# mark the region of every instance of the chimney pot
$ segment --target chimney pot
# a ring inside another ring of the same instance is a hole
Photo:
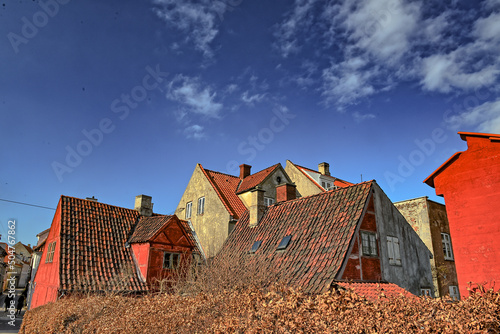
[[[276,186],[276,202],[282,202],[296,199],[296,185],[294,184],[284,183]]]
[[[240,174],[239,178],[242,179],[243,179],[251,174],[251,168],[252,166],[244,164],[243,164],[239,166],[240,168]]]
[[[318,171],[323,175],[325,175],[330,176],[329,165],[328,163],[324,162],[323,162],[318,165]]]
[[[138,211],[142,216],[146,216],[148,217],[152,216],[153,210],[152,198],[151,196],[143,195],[137,195],[135,199],[135,203],[134,210]]]

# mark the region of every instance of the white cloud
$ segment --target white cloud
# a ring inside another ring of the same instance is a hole
[[[207,57],[213,56],[212,43],[219,32],[219,22],[227,9],[227,5],[223,1],[203,0],[198,1],[186,0],[154,0],[153,3],[157,6],[153,9],[157,16],[164,20],[169,26],[178,30],[186,35],[185,41],[193,43],[195,48],[203,53]]]
[[[359,112],[354,112],[352,115],[354,119],[357,123],[364,122],[362,121],[373,119],[377,117],[373,114],[367,113],[369,114],[363,114]]]
[[[241,99],[241,100],[247,104],[253,105],[254,103],[258,103],[262,101],[265,97],[266,94],[258,94],[250,95],[248,91],[246,91],[242,94]]]
[[[467,128],[471,128],[471,130],[487,133],[491,133],[500,134],[500,98],[495,101],[483,103],[483,104],[476,107],[469,111],[464,112],[458,115],[455,115],[449,118],[448,122],[450,126],[461,131],[467,131]]]
[[[478,19],[474,25],[474,29],[473,34],[482,40],[487,41],[494,42],[498,42],[500,39],[500,13],[493,13],[487,17]]]
[[[215,101],[216,99],[216,93],[208,86],[203,87],[198,78],[193,78],[181,75],[177,75],[167,86],[168,90],[166,96],[170,100],[177,102],[182,105],[185,110],[196,114],[200,114],[210,118],[219,118],[219,113],[223,106],[221,103]]]
[[[206,138],[206,136],[204,132],[203,133],[204,127],[203,127],[199,125],[195,124],[188,127],[184,130],[184,133],[188,139],[191,138],[199,140],[202,139]]]

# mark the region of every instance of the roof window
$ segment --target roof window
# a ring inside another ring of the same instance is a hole
[[[282,250],[286,249],[291,239],[291,235],[287,236],[285,236],[281,241],[277,248],[277,250]]]
[[[253,245],[252,246],[251,250],[248,252],[251,254],[255,253],[258,249],[260,246],[262,242],[263,241],[255,241]]]

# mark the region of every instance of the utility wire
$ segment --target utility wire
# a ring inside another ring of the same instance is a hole
[[[56,209],[43,206],[36,205],[27,203],[13,201],[4,199],[0,199],[0,201],[10,202],[12,203],[24,205],[35,207],[47,209],[53,210],[57,210]]]

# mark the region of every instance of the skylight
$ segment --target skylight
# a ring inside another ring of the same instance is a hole
[[[291,239],[291,235],[287,236],[285,236],[281,241],[277,248],[277,250],[282,250],[286,249]]]
[[[263,241],[255,241],[253,245],[252,246],[251,250],[248,252],[251,254],[255,253],[258,249],[260,246],[262,242]]]

